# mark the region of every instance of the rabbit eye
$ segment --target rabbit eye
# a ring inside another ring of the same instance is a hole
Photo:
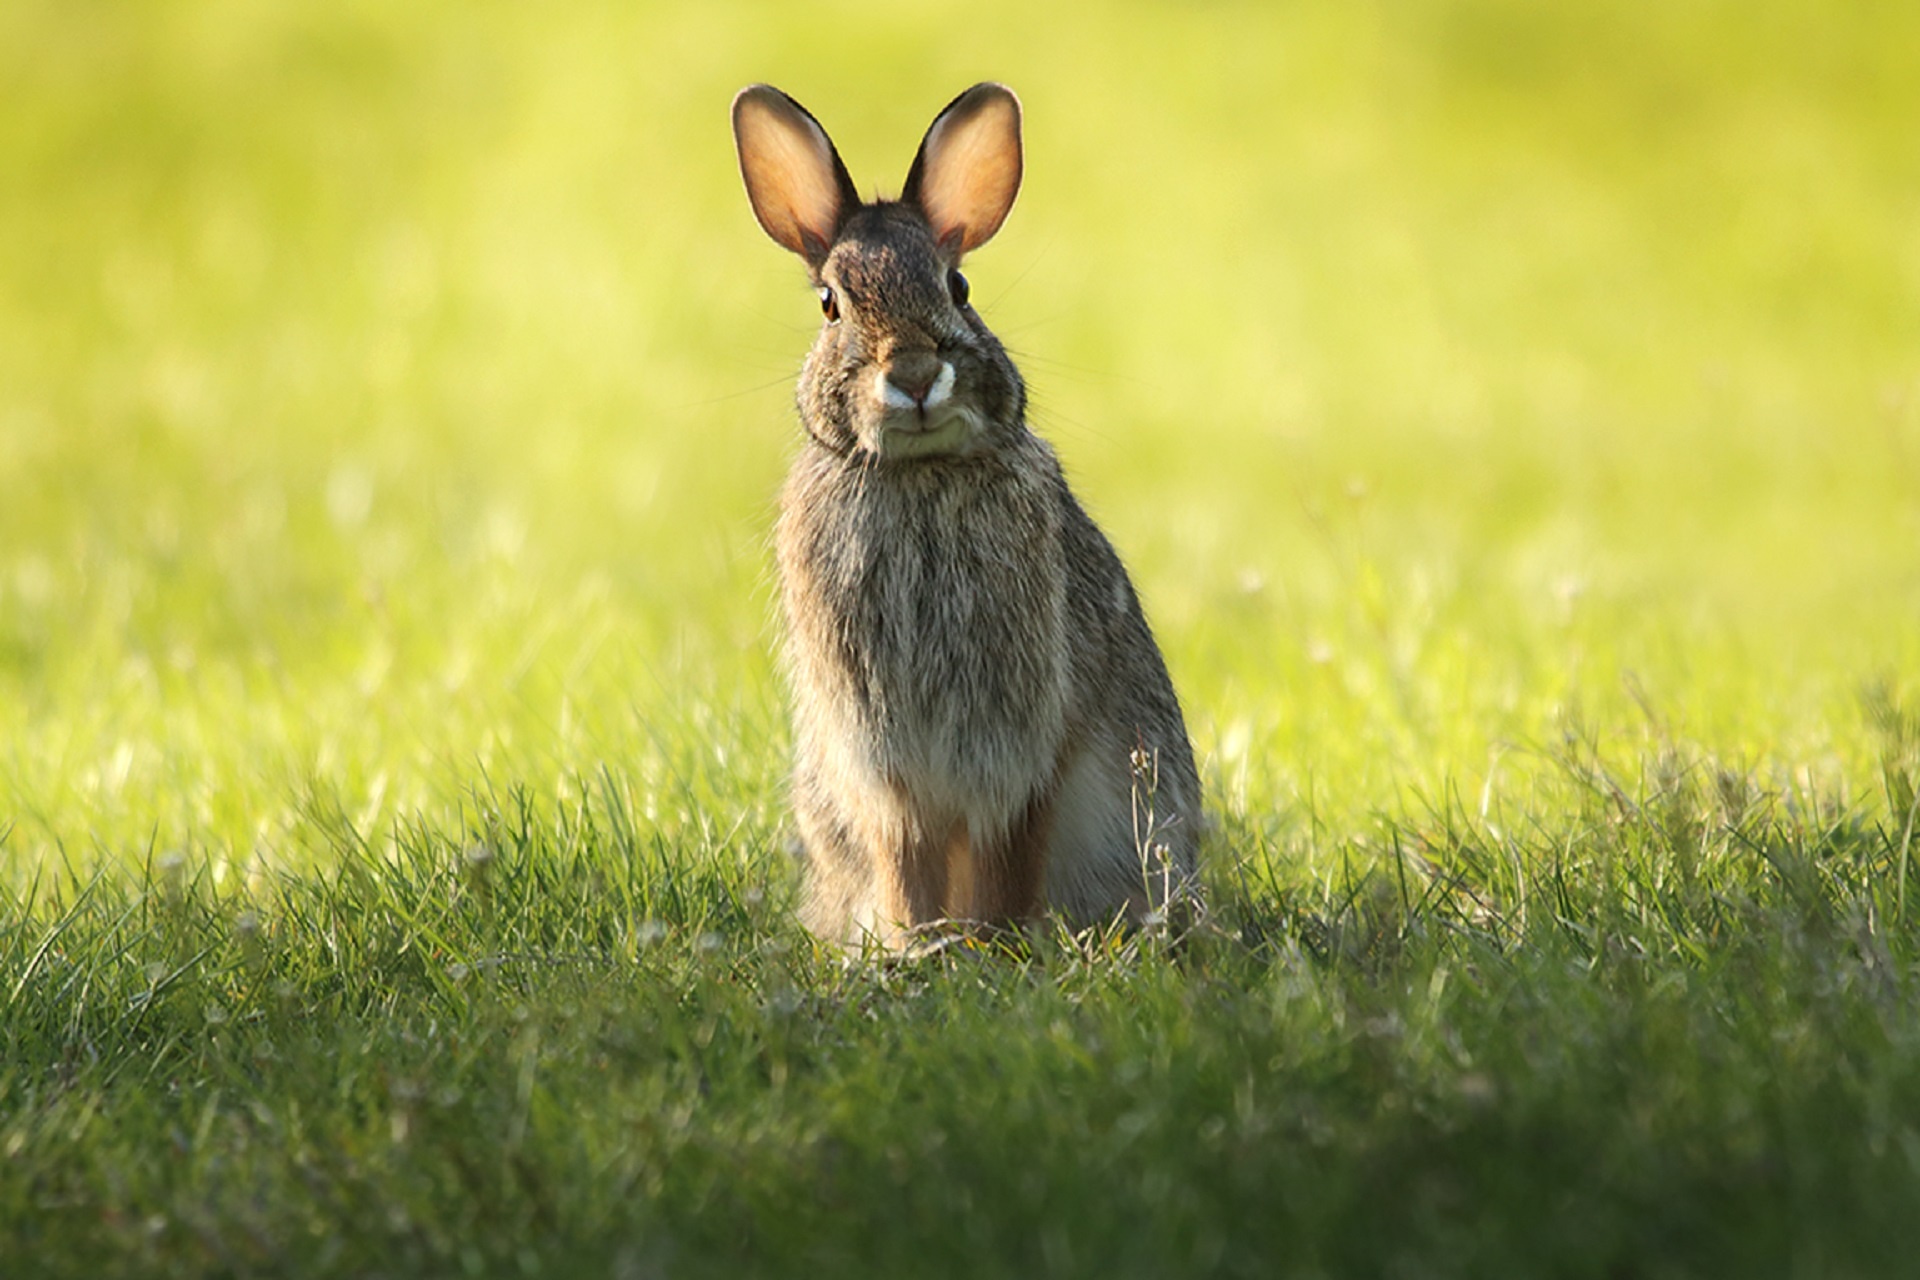
[[[840,317],[836,295],[831,287],[822,285],[817,290],[821,303],[823,313],[828,323],[837,322]]]
[[[970,285],[964,276],[956,269],[949,272],[948,281],[951,296],[954,303],[957,307],[966,307],[970,296]]]

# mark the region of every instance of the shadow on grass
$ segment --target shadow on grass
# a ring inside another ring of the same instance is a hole
[[[0,904],[0,1251],[55,1276],[135,1269],[192,1275],[865,1273],[1075,1275],[1883,1274],[1910,1248],[1920,1175],[1920,1033],[1906,877],[1915,771],[1911,714],[1891,700],[1872,715],[1885,744],[1884,794],[1862,805],[1776,788],[1665,746],[1621,778],[1576,734],[1554,749],[1556,789],[1519,818],[1442,802],[1318,860],[1339,874],[1311,878],[1284,827],[1231,818],[1215,833],[1212,905],[1187,933],[1048,933],[893,965],[851,964],[813,945],[789,920],[787,858],[769,822],[657,832],[610,776],[561,813],[513,791],[477,799],[457,827],[403,826],[376,843],[320,798],[308,807],[332,865],[239,892],[187,858],[150,858],[135,875],[45,876]]]

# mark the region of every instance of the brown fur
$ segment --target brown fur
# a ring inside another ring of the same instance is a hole
[[[800,374],[797,402],[808,437],[785,486],[776,536],[797,742],[793,802],[810,869],[805,923],[832,940],[902,947],[936,921],[1015,924],[1050,908],[1081,924],[1141,913],[1192,884],[1200,811],[1199,785],[1178,701],[1131,585],[1113,549],[1071,495],[1051,449],[1027,428],[1021,376],[954,281],[960,253],[992,235],[1011,204],[1021,168],[1017,100],[1000,85],[977,85],[935,118],[900,201],[861,204],[824,132],[798,104],[764,85],[743,90],[734,107],[743,174],[762,226],[805,259],[830,315]],[[1154,830],[1139,830],[1150,799]]]

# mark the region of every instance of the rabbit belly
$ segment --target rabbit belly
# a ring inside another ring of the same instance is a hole
[[[907,677],[894,689],[889,712],[876,727],[874,761],[878,772],[896,785],[925,822],[945,820],[962,822],[975,842],[997,839],[1050,779],[1063,730],[1063,710],[1057,691],[1042,686],[1011,690],[999,682],[968,679],[966,674],[947,672],[958,679]]]
[[[1058,693],[1034,687],[1013,698],[980,671],[957,670],[950,658],[939,671],[879,661],[869,668],[862,696],[841,678],[801,691],[800,754],[795,787],[796,808],[811,865],[808,922],[817,932],[855,943],[869,936],[891,946],[903,945],[912,929],[942,919],[1022,919],[1039,906],[1044,852],[1032,829],[1037,809],[1050,789],[1065,719]]]
[[[1065,663],[1060,651],[1057,601],[1043,598],[1009,608],[1001,584],[971,580],[948,564],[927,572],[895,565],[897,572],[876,574],[863,631],[870,641],[851,668],[826,681],[844,692],[839,696],[822,687],[811,701],[833,727],[819,735],[820,745],[837,758],[833,772],[870,798],[883,793],[903,809],[900,818],[925,831],[960,823],[975,843],[1001,836],[1052,779],[1065,731]]]

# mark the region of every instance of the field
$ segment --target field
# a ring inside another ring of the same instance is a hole
[[[0,6],[0,1274],[34,1276],[1875,1276],[1908,1274],[1920,1246],[1920,64],[1920,7],[1889,2],[1084,4],[125,4]],[[969,263],[975,299],[1033,383],[1035,422],[1130,565],[1185,703],[1208,795],[1205,916],[1188,936],[1036,934],[1031,945],[889,966],[842,962],[797,930],[769,533],[780,476],[799,441],[790,383],[818,316],[801,270],[752,223],[725,123],[735,89],[770,80],[822,118],[863,189],[894,191],[933,112],[982,77],[1023,94],[1029,176],[1007,228]]]

